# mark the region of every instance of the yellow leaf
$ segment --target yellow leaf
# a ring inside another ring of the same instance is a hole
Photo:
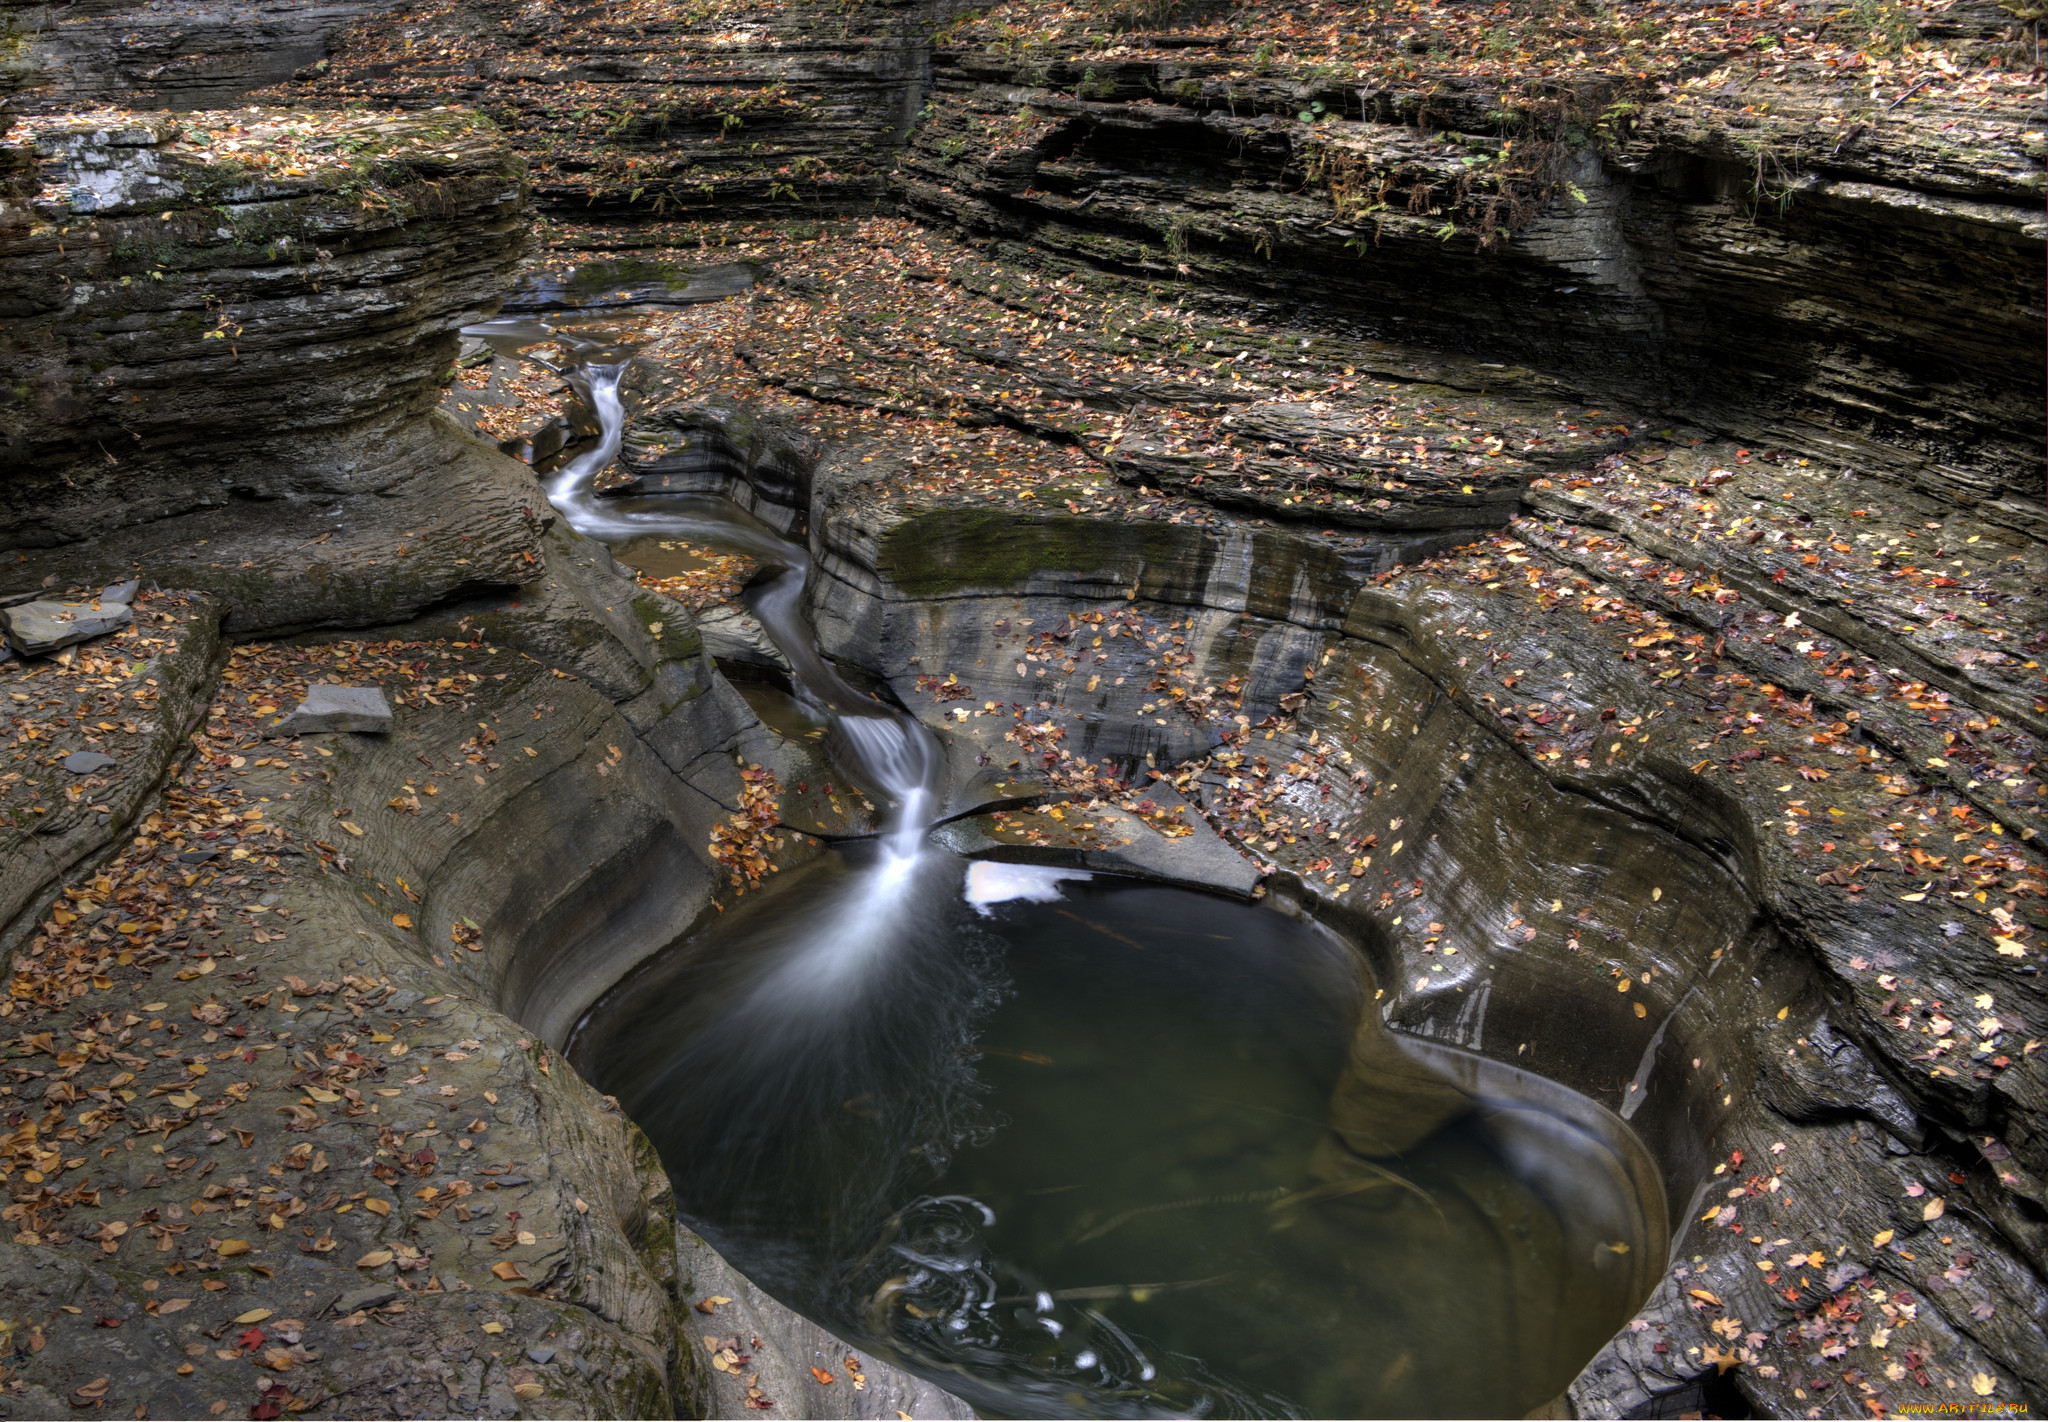
[[[307,1093],[316,1103],[327,1104],[335,1102],[341,1099],[337,1093],[316,1087],[307,1087]]]
[[[1923,1208],[1922,1217],[1924,1221],[1933,1221],[1942,1217],[1945,1211],[1945,1203],[1942,1197],[1936,1196],[1929,1200]]]
[[[366,1269],[380,1267],[391,1262],[394,1256],[392,1251],[388,1249],[378,1249],[365,1254],[356,1261],[356,1267]]]
[[[370,1212],[382,1216],[388,1216],[391,1210],[390,1202],[380,1198],[373,1197],[363,1201],[364,1208]]]
[[[732,1299],[728,1296],[714,1295],[700,1300],[694,1305],[695,1309],[701,1313],[708,1315],[712,1314],[716,1307],[731,1303]]]
[[[198,1104],[200,1099],[197,1095],[189,1091],[182,1091],[168,1096],[170,1103],[184,1109],[188,1109]]]
[[[1997,1380],[1987,1373],[1979,1372],[1972,1377],[1971,1382],[1972,1391],[1978,1396],[1989,1396],[1995,1389]]]
[[[222,1241],[217,1248],[217,1254],[221,1257],[232,1257],[249,1252],[251,1247],[247,1241],[236,1239],[227,1239]]]
[[[1785,1007],[1780,1009],[1776,1015],[1777,1020],[1782,1021],[1787,1019],[1789,1012],[1789,1007]]]
[[[399,913],[392,916],[393,924],[403,929],[409,929],[413,928],[413,922],[409,914]]]
[[[529,1381],[515,1384],[512,1389],[515,1396],[523,1400],[529,1400],[543,1395],[545,1391],[544,1385],[537,1381]]]
[[[349,821],[342,821],[341,826],[345,831],[354,836],[363,836],[364,830],[358,825]]]
[[[503,1324],[494,1321],[492,1322],[487,1322],[482,1325],[482,1330],[488,1334],[497,1334],[503,1332]]]
[[[1690,1297],[1712,1305],[1719,1306],[1720,1300],[1713,1294],[1705,1289],[1695,1288],[1688,1291]]]
[[[238,1324],[251,1324],[258,1323],[272,1316],[273,1311],[268,1308],[258,1307],[247,1311],[237,1316],[233,1321]]]
[[[491,1271],[495,1276],[504,1281],[521,1280],[527,1278],[516,1263],[509,1261],[500,1261],[492,1265]]]
[[[1894,1236],[1894,1230],[1886,1229],[1873,1236],[1873,1246],[1882,1247],[1890,1243]]]

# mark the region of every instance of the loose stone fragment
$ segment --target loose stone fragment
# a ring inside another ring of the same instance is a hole
[[[91,602],[72,603],[38,600],[22,604],[4,611],[9,643],[18,651],[32,655],[49,652],[117,630],[132,623],[133,614],[126,601],[110,602],[102,599]],[[131,592],[133,584],[123,584]]]
[[[326,732],[382,733],[391,730],[393,713],[381,688],[316,684],[310,687],[299,707],[273,725],[272,733],[281,735]]]
[[[113,757],[98,752],[80,751],[67,755],[62,762],[65,769],[76,774],[88,774],[112,767],[117,763]]]

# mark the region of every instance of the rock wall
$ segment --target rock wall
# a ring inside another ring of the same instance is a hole
[[[2043,141],[2024,108],[1935,103],[1891,111],[1735,70],[1619,106],[1629,118],[1596,149],[1585,133],[1553,158],[1548,188],[1518,223],[1487,209],[1514,194],[1483,176],[1537,140],[1518,130],[1497,84],[1342,87],[1248,72],[1242,50],[1196,38],[1185,49],[1139,33],[1100,57],[1071,43],[936,50],[931,118],[914,133],[898,172],[904,207],[1017,258],[1029,251],[1220,294],[1310,330],[1413,344],[1563,375],[1591,402],[1614,402],[1890,478],[2039,535]]]
[[[389,3],[267,4],[247,6],[208,3],[51,5],[38,0],[11,0],[3,9],[17,32],[28,38],[41,74],[40,106],[51,111],[93,108],[118,96],[123,106],[139,109],[203,110],[225,107],[256,88],[282,81],[326,58],[330,36],[342,26],[387,8]]]
[[[53,112],[111,102],[134,108],[207,109],[248,94],[270,103],[422,109],[459,101],[492,115],[527,161],[541,206],[579,219],[765,218],[798,221],[872,207],[886,196],[890,159],[919,114],[929,70],[928,35],[949,6],[941,0],[756,8],[722,2],[671,11],[579,11],[551,0],[481,0],[421,13],[379,2],[264,8],[252,25],[246,10],[181,0],[169,5],[105,4],[54,23],[44,8],[23,11],[32,52],[48,78],[36,104]]]
[[[0,545],[16,551],[5,576],[19,586],[49,575],[40,553],[94,540],[84,562],[121,568],[146,555],[153,569],[188,585],[222,587],[243,626],[293,626],[354,617],[386,620],[399,605],[421,606],[464,582],[513,582],[530,561],[534,525],[474,445],[431,417],[461,324],[495,305],[526,245],[525,184],[517,160],[486,122],[452,110],[398,118],[326,119],[240,111],[157,120],[113,115],[34,120],[22,130],[36,155],[39,191],[0,220],[0,300],[6,312],[5,481],[0,490]],[[262,562],[305,580],[287,599],[256,611],[239,572]],[[323,579],[319,567],[339,532],[357,564]]]

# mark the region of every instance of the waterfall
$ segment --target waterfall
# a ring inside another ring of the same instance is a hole
[[[746,593],[747,605],[791,666],[800,702],[825,723],[831,752],[848,773],[894,803],[885,821],[876,884],[887,901],[899,896],[922,850],[924,833],[937,812],[942,758],[935,736],[913,718],[860,692],[846,682],[820,652],[802,604],[811,564],[806,549],[760,528],[742,530],[697,512],[664,510],[661,499],[608,500],[598,497],[593,482],[618,458],[627,413],[619,388],[633,358],[630,349],[583,340],[536,320],[514,319],[487,322],[462,329],[497,352],[535,363],[561,375],[598,422],[599,441],[543,479],[548,502],[582,535],[606,543],[641,537],[713,537],[742,543],[772,570]],[[524,353],[525,348],[544,341],[557,343],[567,355],[561,367]]]

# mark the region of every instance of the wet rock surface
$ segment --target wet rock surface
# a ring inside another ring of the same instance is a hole
[[[133,621],[0,663],[0,946],[5,948],[6,1378],[11,1413],[657,1415],[744,1407],[746,1377],[716,1367],[698,1297],[742,1296],[788,1376],[769,1415],[865,1415],[885,1397],[948,1404],[874,1367],[865,1392],[805,1379],[830,1342],[736,1285],[684,1235],[646,1142],[552,1052],[590,1000],[645,956],[836,836],[872,832],[875,808],[812,737],[762,719],[781,670],[730,593],[641,581],[559,526],[501,440],[542,459],[578,434],[574,400],[493,360],[452,370],[457,329],[507,291],[526,242],[524,151],[546,204],[663,219],[628,229],[549,228],[555,252],[530,284],[618,317],[644,345],[618,484],[629,494],[724,493],[811,546],[813,619],[840,666],[945,735],[957,848],[1199,882],[1329,921],[1371,959],[1384,1026],[1545,1074],[1625,1114],[1656,1157],[1679,1236],[1644,1307],[1569,1390],[1579,1415],[1841,1415],[2048,1397],[2048,1084],[2043,1002],[2040,129],[2002,17],[1968,4],[1919,17],[1933,47],[1902,54],[1820,24],[1738,57],[1718,39],[1634,85],[1600,34],[1567,99],[1598,136],[1542,127],[1459,6],[1416,26],[1362,21],[1327,38],[1371,83],[1336,85],[1193,12],[1096,35],[1014,4],[941,35],[917,9],[846,12],[828,37],[800,7],[735,38],[718,9],[675,24],[459,7],[420,18],[338,6],[232,24],[206,6],[106,10],[38,38],[42,116],[0,148],[0,339],[8,343],[0,597],[82,608],[99,585],[135,577]],[[387,736],[272,732],[321,679],[382,687],[396,713]],[[215,106],[307,68],[261,112],[69,114],[88,100]],[[816,220],[887,190],[917,219]],[[1368,1104],[1339,1097],[1348,1150],[1375,1151]],[[1507,180],[1506,130],[1556,168]],[[1519,181],[1535,209],[1474,234]],[[330,105],[364,97],[411,113],[338,116]],[[510,139],[446,103],[492,104]]]

